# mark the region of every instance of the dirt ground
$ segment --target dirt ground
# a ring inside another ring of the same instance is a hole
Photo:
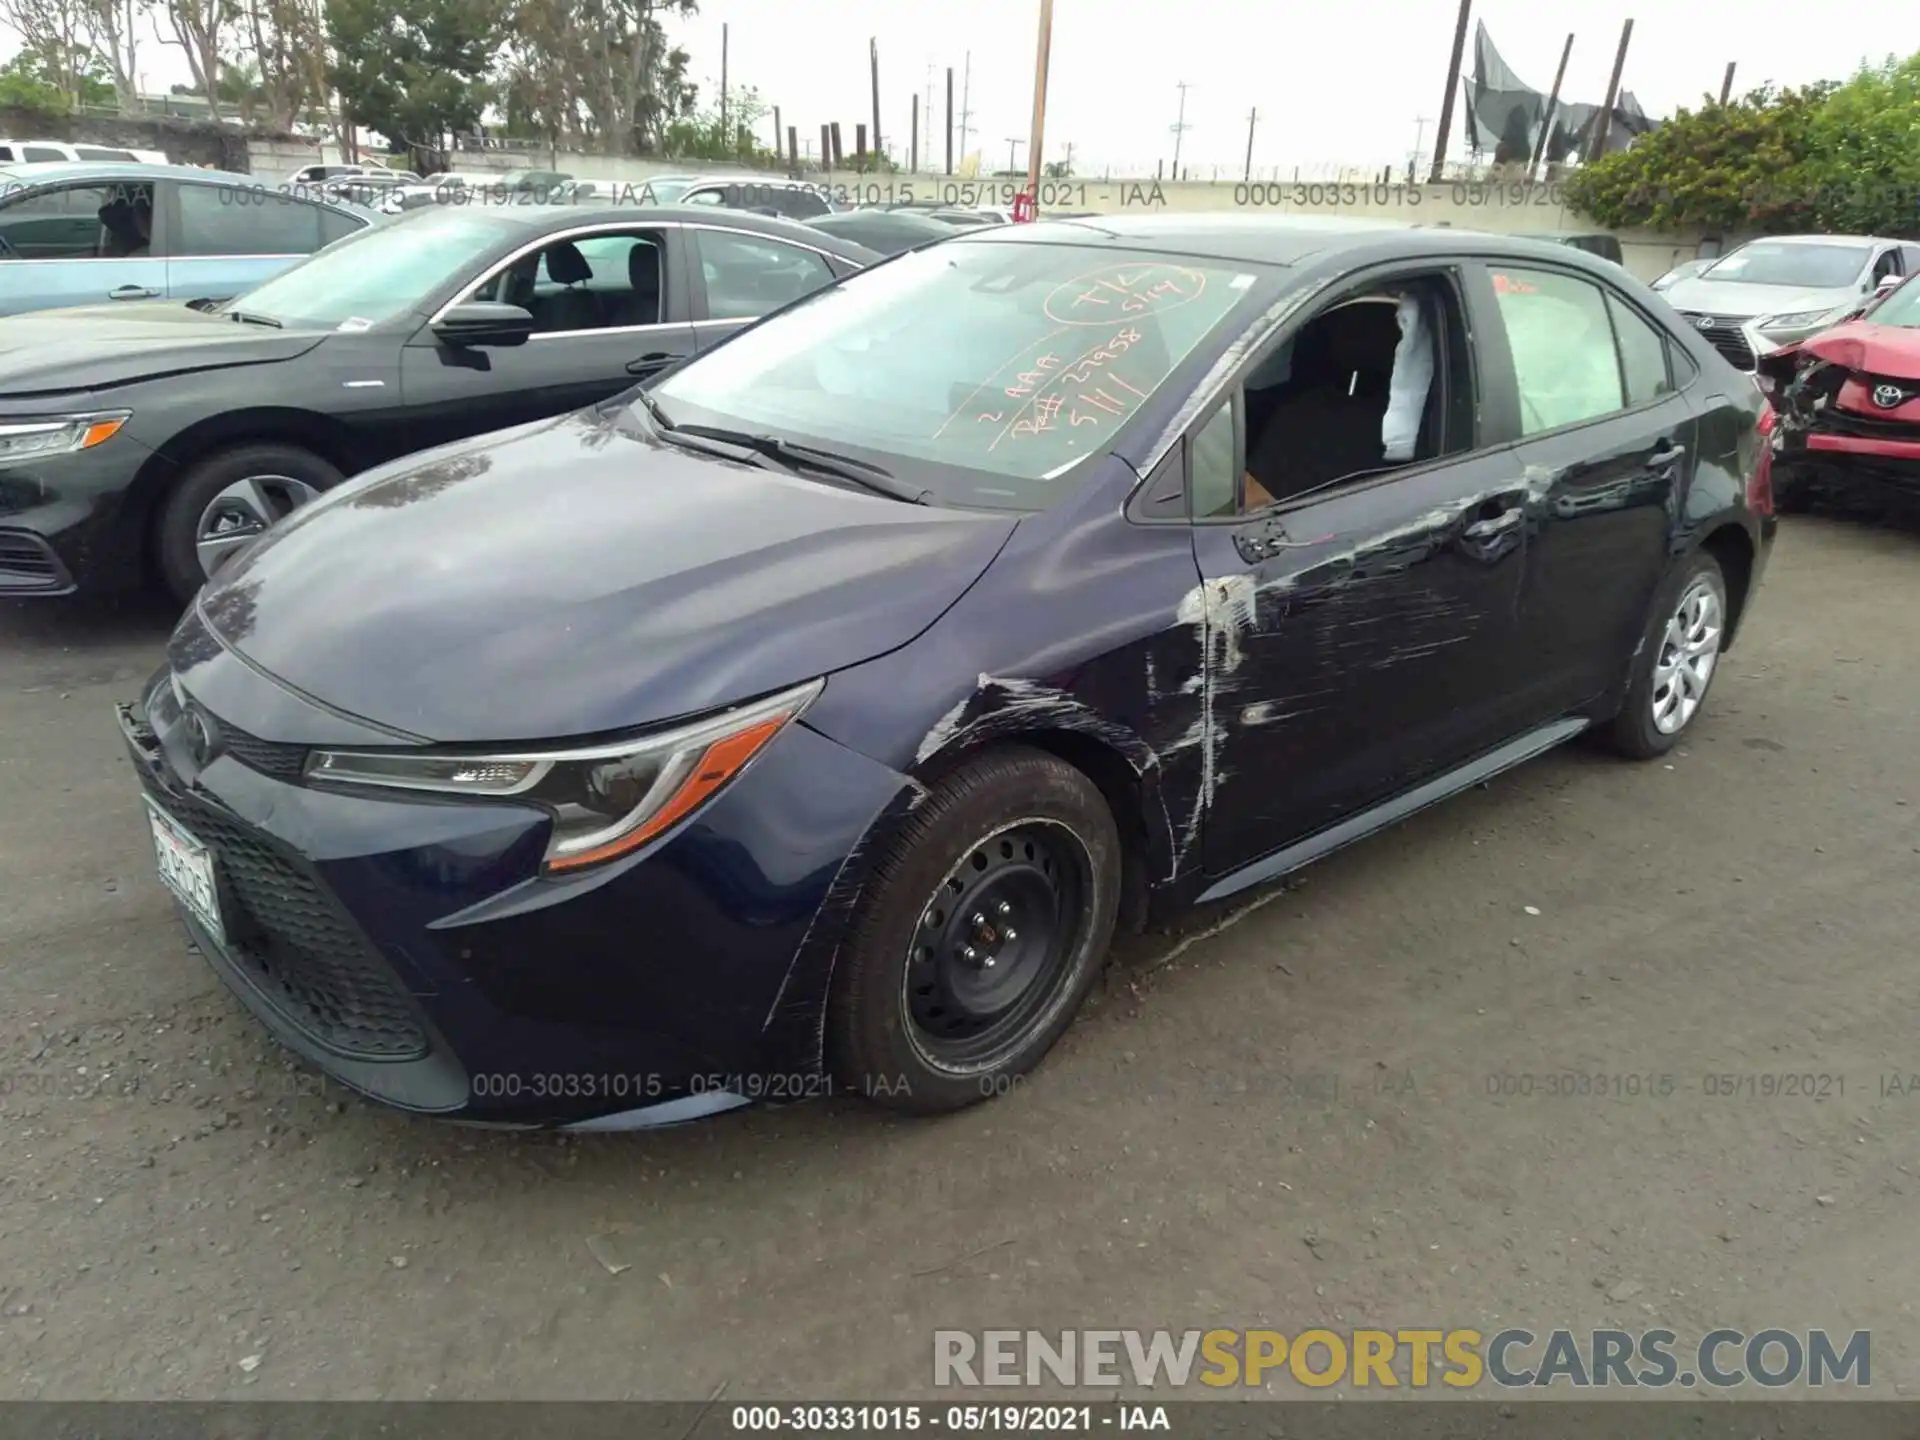
[[[1920,1075],[1912,967],[1920,899],[1920,537],[1817,517],[1789,522],[1750,620],[1687,747],[1663,763],[1628,766],[1574,748],[1548,757],[1310,870],[1292,886],[1133,946],[1041,1073],[1009,1098],[939,1122],[893,1121],[850,1101],[746,1113],[667,1133],[573,1138],[487,1134],[387,1114],[316,1081],[277,1050],[187,946],[153,871],[137,793],[110,711],[160,660],[164,615],[0,606],[0,1398],[675,1398],[931,1397],[933,1330],[950,1327],[1472,1326],[1871,1329],[1874,1392],[1920,1394],[1920,1248],[1912,1242],[1920,1094],[1884,1079]],[[1561,1070],[1649,1079],[1637,1096],[1492,1095]],[[1824,1098],[1780,1097],[1711,1077],[1831,1076]]]

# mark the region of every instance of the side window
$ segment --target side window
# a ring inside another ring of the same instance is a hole
[[[242,191],[220,186],[188,184],[179,187],[180,231],[177,254],[196,257],[310,254],[323,243],[319,207],[281,194]]]
[[[19,196],[0,205],[0,259],[39,260],[146,257],[150,252],[153,211],[153,186],[104,183],[66,186]]]
[[[1878,257],[1875,263],[1871,278],[1872,283],[1876,284],[1887,276],[1902,274],[1899,248],[1889,248]]]
[[[77,159],[84,161],[135,162],[136,158],[130,151],[88,146],[76,146],[75,151]]]
[[[1252,510],[1468,449],[1473,439],[1474,405],[1457,289],[1443,274],[1413,275],[1336,299],[1256,360],[1244,379],[1245,509]]]
[[[53,147],[28,145],[23,147],[22,158],[23,162],[59,162],[70,158],[61,150]]]
[[[1635,311],[1611,294],[1606,297],[1619,349],[1621,369],[1628,407],[1644,404],[1673,391],[1669,365],[1668,347],[1663,335]]]
[[[833,282],[835,277],[823,255],[758,235],[702,228],[698,233],[709,319],[753,319]]]
[[[534,316],[535,334],[554,334],[662,323],[664,251],[659,232],[623,232],[555,242],[510,263],[477,286],[467,299],[500,301],[526,308]]]
[[[1240,490],[1233,405],[1230,398],[1220,406],[1202,429],[1195,434],[1188,451],[1190,472],[1191,512],[1195,519],[1233,516],[1239,510]]]
[[[810,219],[830,213],[830,207],[817,193],[798,187],[779,189],[774,199],[773,206],[781,216],[803,220]]]
[[[723,206],[726,199],[724,191],[716,189],[692,191],[684,197],[681,203],[702,205]]]
[[[358,232],[365,227],[363,223],[353,217],[340,212],[322,208],[320,214],[321,244],[325,245]]]
[[[1605,297],[1597,286],[1585,280],[1552,272],[1511,267],[1492,270],[1493,287],[1511,350],[1524,436],[1596,418],[1625,408],[1623,383]]]

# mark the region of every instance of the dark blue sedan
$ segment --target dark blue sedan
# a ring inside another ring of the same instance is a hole
[[[1210,217],[1059,222],[967,232],[819,291],[615,402],[384,465],[293,514],[203,591],[171,641],[168,666],[122,714],[160,869],[203,953],[276,1036],[345,1083],[396,1107],[490,1123],[621,1128],[842,1089],[923,1114],[993,1096],[1042,1060],[1096,981],[1116,928],[1249,889],[1584,732],[1629,757],[1664,755],[1689,731],[1761,576],[1774,528],[1759,392],[1625,271],[1563,246],[1455,232]]]

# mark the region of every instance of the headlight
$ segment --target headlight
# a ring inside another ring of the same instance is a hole
[[[548,873],[579,870],[629,854],[693,813],[731,782],[766,745],[817,697],[825,681],[814,682],[694,724],[634,740],[580,749],[461,755],[418,751],[314,751],[306,764],[306,777],[317,784],[378,787],[517,801],[539,806],[553,815],[554,825],[543,864]]]
[[[1758,328],[1764,330],[1810,328],[1839,317],[1847,307],[1841,307],[1768,316],[1758,322]]]
[[[41,420],[0,423],[0,462],[90,449],[110,439],[130,418],[129,411],[112,411],[54,417]]]

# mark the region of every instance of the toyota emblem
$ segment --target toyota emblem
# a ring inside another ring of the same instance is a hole
[[[1905,392],[1900,386],[1884,383],[1876,386],[1872,393],[1872,399],[1877,406],[1886,409],[1896,408],[1904,402],[1907,397]]]
[[[1694,317],[1693,322],[1699,330],[1708,330],[1714,327],[1715,322],[1712,316],[1701,315]]]

